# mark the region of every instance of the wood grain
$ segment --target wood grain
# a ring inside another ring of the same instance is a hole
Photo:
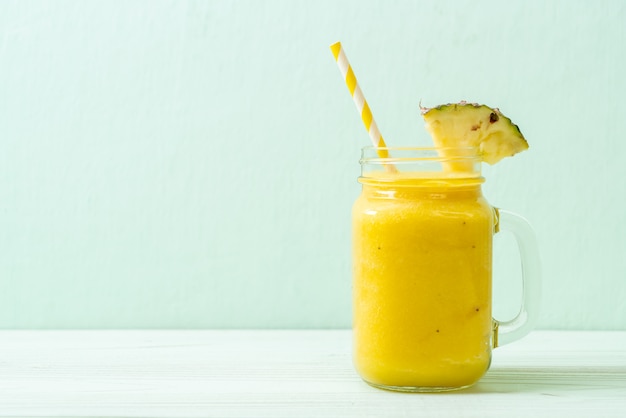
[[[363,383],[353,370],[350,355],[350,331],[218,330],[212,331],[0,331],[0,416],[143,417],[377,417],[386,416],[449,417],[548,417],[565,415],[571,417],[624,417],[626,409],[626,332],[535,332],[519,342],[495,350],[491,371],[475,386],[465,391],[443,394],[401,394],[374,389]]]

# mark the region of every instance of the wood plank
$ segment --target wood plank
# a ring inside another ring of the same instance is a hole
[[[495,350],[491,371],[475,386],[466,391],[443,394],[405,394],[382,391],[365,385],[353,370],[350,357],[351,331],[340,330],[330,331],[217,330],[213,331],[0,331],[0,416],[55,416],[184,417],[209,416],[232,417],[305,417],[322,416],[363,417],[397,416],[452,417],[545,417],[564,414],[571,417],[624,417],[626,409],[626,332],[535,332],[519,342]]]

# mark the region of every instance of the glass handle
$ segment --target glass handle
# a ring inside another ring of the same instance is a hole
[[[509,231],[514,235],[520,254],[523,287],[522,288],[522,300],[519,312],[513,319],[506,321],[494,320],[493,346],[497,347],[510,343],[527,335],[534,327],[539,314],[541,299],[541,271],[539,253],[535,233],[526,219],[507,210],[496,209],[497,219],[496,231]]]

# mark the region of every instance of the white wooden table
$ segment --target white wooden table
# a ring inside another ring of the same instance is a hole
[[[133,417],[479,417],[626,417],[626,332],[534,332],[521,341],[495,350],[491,369],[479,384],[465,391],[441,394],[402,394],[375,389],[362,382],[353,370],[350,355],[351,331],[233,331],[0,331],[0,416]]]

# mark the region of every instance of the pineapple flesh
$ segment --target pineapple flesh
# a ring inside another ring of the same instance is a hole
[[[485,105],[462,102],[454,104],[447,104],[432,108],[421,108],[422,115],[426,123],[426,128],[432,136],[435,146],[440,148],[455,147],[477,147],[482,160],[490,164],[495,164],[505,157],[512,156],[529,148],[528,144],[517,125],[513,124],[511,120],[505,116],[496,108],[491,108]]]

